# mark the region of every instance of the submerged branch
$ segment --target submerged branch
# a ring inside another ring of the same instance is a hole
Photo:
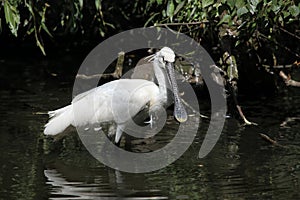
[[[275,146],[286,148],[288,148],[280,144],[278,144],[278,142],[272,139],[267,135],[262,133],[259,133],[260,136],[266,141],[270,143]]]
[[[280,125],[280,127],[285,127],[286,128],[288,123],[293,122],[297,120],[300,120],[300,117],[288,117],[284,120],[286,121],[283,121]]]
[[[282,77],[285,82],[286,85],[289,86],[300,87],[300,82],[298,81],[292,80],[289,74],[288,76],[282,71],[280,71],[279,75]]]
[[[257,126],[259,124],[252,122],[248,121],[244,114],[243,113],[241,108],[237,103],[236,107],[239,113],[239,114],[243,120],[246,126],[247,125],[253,125]]]
[[[208,119],[210,117],[201,114],[201,113],[197,111],[190,105],[182,98],[181,97],[181,102],[184,104],[186,104],[184,105],[191,109],[194,113],[198,115],[202,118],[204,118]]]

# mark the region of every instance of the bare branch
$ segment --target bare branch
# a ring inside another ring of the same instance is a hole
[[[290,76],[288,76],[282,71],[280,71],[279,75],[282,77],[285,82],[286,85],[289,86],[300,87],[300,82],[298,81],[292,80]]]
[[[115,67],[115,71],[113,73],[99,74],[88,75],[82,74],[78,74],[77,73],[76,78],[84,79],[85,80],[94,79],[98,78],[97,79],[103,78],[106,79],[111,77],[115,79],[117,79],[121,77],[122,75],[123,67],[125,52],[119,52],[118,57],[117,63]]]
[[[202,21],[198,22],[194,22],[180,23],[164,23],[162,24],[158,23],[153,26],[157,26],[155,27],[163,26],[180,26],[185,25],[183,26],[195,25],[199,25],[207,23],[209,23],[209,21]]]
[[[268,135],[261,133],[258,134],[266,141],[270,143],[275,146],[284,148],[288,149],[288,147],[280,144],[275,140],[270,138]]]

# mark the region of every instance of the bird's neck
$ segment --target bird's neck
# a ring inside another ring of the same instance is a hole
[[[156,78],[158,82],[159,89],[159,93],[161,102],[165,104],[167,101],[167,86],[165,74],[160,66],[161,65],[162,65],[158,60],[154,60],[154,71]]]

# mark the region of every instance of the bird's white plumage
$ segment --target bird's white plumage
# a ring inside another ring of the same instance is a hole
[[[78,95],[75,97],[70,105],[48,113],[51,119],[49,121],[45,126],[44,134],[49,135],[55,135],[64,131],[68,126],[72,125],[78,127],[112,121],[117,124],[115,142],[118,143],[122,134],[122,131],[126,125],[126,123],[147,105],[149,105],[149,113],[152,109],[156,109],[167,103],[167,81],[163,69],[165,69],[165,62],[173,63],[175,60],[175,55],[171,48],[164,47],[153,56],[153,63],[155,75],[158,82],[158,86],[153,82],[141,79],[122,79],[109,82],[103,85]]]
[[[175,54],[174,52],[171,48],[167,47],[163,47],[159,52],[164,59],[164,60],[169,62],[171,63],[175,62]]]
[[[49,112],[50,117],[52,117],[45,127],[44,133],[47,135],[55,135],[61,132],[70,125],[76,126],[86,126],[84,125],[113,121],[119,124],[125,123],[130,118],[134,116],[148,103],[155,102],[159,94],[159,89],[157,85],[150,81],[139,79],[122,79],[113,81],[78,95],[75,97],[70,105],[54,111]]]

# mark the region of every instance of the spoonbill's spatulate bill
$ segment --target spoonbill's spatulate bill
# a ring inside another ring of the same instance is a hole
[[[122,136],[122,132],[129,120],[140,112],[148,104],[150,117],[152,112],[159,108],[166,106],[167,100],[167,82],[171,83],[174,96],[174,101],[175,105],[174,116],[179,122],[183,122],[187,120],[187,114],[179,98],[177,85],[176,83],[173,64],[175,60],[175,55],[172,49],[165,47],[153,55],[153,64],[155,76],[159,85],[157,85],[153,82],[141,79],[123,79],[112,81],[83,93],[76,96],[73,100],[70,105],[57,110],[48,112],[50,118],[49,122],[45,125],[44,134],[47,135],[56,135],[64,131],[67,127],[71,125],[76,127],[80,127],[107,122],[114,122],[117,126],[115,141],[117,144]],[[129,111],[130,115],[123,115],[124,111]],[[167,76],[165,76],[165,69],[167,72]],[[74,116],[77,116],[75,121]]]

